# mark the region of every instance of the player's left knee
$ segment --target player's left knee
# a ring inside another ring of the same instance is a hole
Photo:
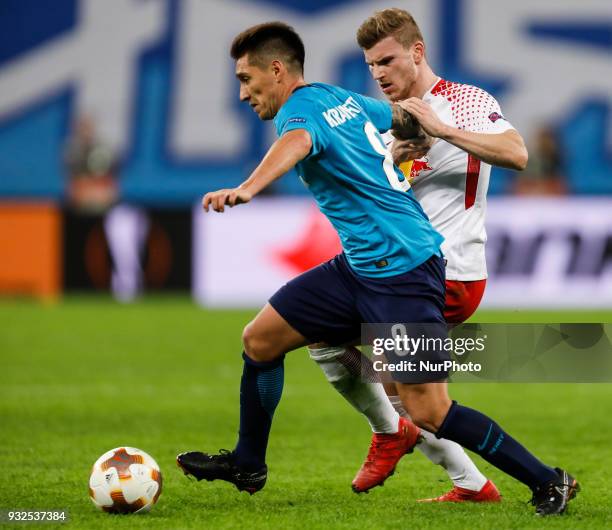
[[[267,362],[275,359],[275,353],[272,349],[270,344],[263,334],[259,332],[253,322],[249,322],[243,330],[242,339],[244,350],[247,356],[254,361],[259,362]]]
[[[279,352],[274,342],[270,340],[266,333],[261,332],[253,322],[249,322],[244,328],[242,332],[242,343],[244,351],[251,360],[258,362],[266,362],[273,361],[282,355],[283,352]]]

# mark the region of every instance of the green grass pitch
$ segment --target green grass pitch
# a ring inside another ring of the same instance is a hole
[[[385,486],[360,497],[352,493],[349,485],[367,450],[370,436],[367,424],[327,384],[319,370],[302,350],[288,355],[284,395],[275,417],[268,456],[269,480],[265,490],[251,497],[224,483],[200,483],[186,479],[175,465],[175,455],[183,450],[231,448],[235,442],[238,417],[238,388],[241,365],[240,331],[254,312],[208,311],[196,307],[187,298],[149,299],[127,307],[99,298],[69,298],[54,307],[15,301],[0,302],[0,509],[69,510],[69,528],[340,528],[351,529],[418,528],[612,528],[610,477],[612,386],[604,384],[542,385],[491,384],[451,385],[452,396],[491,415],[545,461],[568,468],[580,480],[583,490],[565,516],[541,520],[534,517],[527,489],[475,457],[482,470],[495,481],[505,498],[500,505],[421,505],[414,500],[443,493],[449,486],[441,469],[429,464],[419,452],[404,458]],[[87,497],[87,482],[91,465],[106,449],[127,444],[148,451],[161,464],[165,491],[151,513],[141,516],[112,516],[97,511]],[[612,313],[482,313],[481,321],[611,321]]]

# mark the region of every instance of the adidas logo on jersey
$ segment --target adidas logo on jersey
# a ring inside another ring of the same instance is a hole
[[[341,125],[361,113],[361,109],[352,96],[345,101],[345,103],[324,111],[322,114],[328,124],[333,128]]]

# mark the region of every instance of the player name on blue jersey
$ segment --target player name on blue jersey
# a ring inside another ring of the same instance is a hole
[[[361,113],[361,109],[352,96],[351,96],[346,99],[345,103],[324,111],[322,114],[326,121],[332,128],[344,124],[346,121],[351,119]]]

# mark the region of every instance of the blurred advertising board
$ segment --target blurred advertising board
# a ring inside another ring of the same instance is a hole
[[[59,296],[61,285],[61,215],[59,210],[54,204],[43,202],[1,202],[0,207],[0,245],[2,258],[0,262],[0,295],[31,295],[46,300],[53,300]]]
[[[160,290],[186,290],[190,288],[191,268],[191,211],[184,209],[146,209],[129,205],[117,205],[104,214],[87,215],[66,210],[64,214],[64,290],[93,290],[111,292],[120,300],[130,301],[143,291]]]
[[[497,198],[489,201],[487,220],[488,241],[487,246],[487,262],[490,276],[483,304],[488,307],[597,308],[612,308],[612,198],[521,199],[513,198]]]
[[[482,307],[517,308],[567,308],[612,307],[612,199],[495,198],[488,201],[488,231],[487,258],[489,278]],[[261,305],[282,285],[291,278],[333,256],[340,248],[339,240],[330,224],[308,199],[257,199],[248,205],[228,210],[224,214],[202,213],[199,205],[194,207],[193,246],[193,294],[196,300],[207,307],[251,307]]]
[[[248,205],[228,210],[223,215],[212,213],[204,214],[199,205],[194,207],[193,246],[193,293],[195,298],[204,305],[215,307],[250,307],[260,305],[288,280],[337,254],[340,249],[340,243],[336,233],[327,220],[318,210],[312,201],[294,198],[290,199],[266,199],[256,200]]]

